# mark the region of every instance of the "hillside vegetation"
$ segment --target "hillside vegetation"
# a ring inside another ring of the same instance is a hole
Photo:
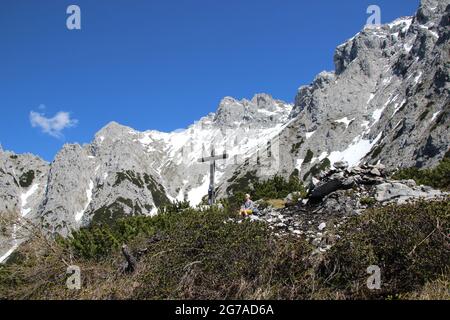
[[[278,176],[263,180],[257,178],[254,172],[249,172],[241,178],[228,180],[233,183],[228,187],[227,191],[229,192],[230,196],[222,202],[222,203],[231,210],[237,209],[242,203],[247,193],[251,195],[252,199],[256,201],[259,200],[283,199],[292,193],[298,195],[298,197],[306,197],[307,195],[306,189],[299,177],[299,173],[298,170],[294,170],[288,179]]]
[[[428,169],[419,169],[415,167],[403,169],[400,170],[393,175],[393,179],[400,180],[413,179],[417,184],[430,186],[438,189],[450,191],[450,150],[445,156],[441,162],[434,168]]]
[[[42,236],[37,236],[22,246],[6,265],[0,266],[0,298],[5,299],[326,299],[448,299],[450,249],[448,235],[450,227],[450,203],[449,199],[438,202],[425,202],[371,209],[364,214],[348,221],[345,226],[345,236],[326,254],[317,253],[303,238],[290,236],[280,238],[273,235],[264,224],[247,220],[237,223],[234,212],[224,209],[195,210],[182,205],[169,207],[160,215],[153,217],[132,217],[120,220],[115,226],[95,225],[77,232],[69,239],[50,240]],[[81,268],[82,283],[81,290],[66,289],[67,268],[70,264]],[[369,265],[378,265],[381,269],[382,290],[368,290],[366,284],[369,275],[366,270]],[[125,260],[121,252],[121,245],[126,243],[137,260],[137,269],[126,273],[122,265]]]

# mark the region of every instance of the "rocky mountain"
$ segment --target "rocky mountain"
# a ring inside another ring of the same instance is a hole
[[[88,223],[114,221],[118,216],[136,214],[153,215],[163,206],[171,201],[189,200],[192,205],[198,205],[207,193],[209,181],[209,163],[199,163],[198,159],[209,155],[214,147],[216,154],[226,152],[229,158],[217,162],[216,178],[219,196],[227,196],[236,191],[242,181],[278,175],[287,177],[293,174],[308,182],[314,177],[345,160],[351,168],[361,164],[383,164],[387,171],[402,167],[431,167],[441,160],[450,147],[449,130],[449,26],[450,0],[423,0],[415,16],[402,18],[386,25],[365,27],[360,33],[337,48],[334,56],[335,72],[321,72],[311,84],[300,88],[293,104],[277,100],[266,94],[258,94],[252,99],[239,101],[229,97],[223,99],[215,113],[211,113],[186,129],[168,133],[153,131],[140,132],[113,122],[99,131],[92,142],[86,145],[66,144],[51,163],[47,163],[32,155],[18,155],[0,150],[0,212],[13,212],[42,225],[49,233],[58,233],[64,236]],[[0,260],[4,259],[18,243],[17,237],[0,239]]]
[[[137,214],[152,215],[157,213],[157,209],[173,201],[189,200],[192,205],[198,205],[207,193],[209,181],[209,164],[197,162],[199,158],[209,155],[213,146],[217,153],[226,151],[230,158],[218,162],[216,177],[219,182],[226,171],[232,171],[244,157],[251,157],[256,147],[270,140],[282,130],[292,110],[292,105],[276,100],[265,94],[258,94],[251,100],[238,101],[229,97],[222,100],[216,113],[211,113],[186,129],[168,133],[153,131],[141,132],[112,122],[97,133],[93,142],[86,145],[66,144],[50,164],[30,155],[17,155],[10,152],[1,152],[2,168],[0,179],[2,185],[0,196],[2,200],[2,212],[8,211],[21,212],[22,216],[41,223],[50,233],[58,233],[64,236],[76,229],[93,221],[112,221],[119,216]]]
[[[374,164],[380,162],[390,169],[415,166],[420,167],[430,167],[442,159],[449,146],[449,114],[450,110],[449,83],[449,1],[423,0],[416,16],[400,18],[389,24],[378,26],[367,26],[359,33],[336,49],[334,60],[336,68],[335,72],[321,72],[311,84],[300,88],[295,99],[295,104],[288,124],[278,137],[280,174],[287,176],[296,170],[303,179],[310,179],[312,174],[331,166],[338,161],[346,161],[353,167],[361,162]],[[248,166],[241,169],[241,177],[254,169]],[[264,170],[256,170],[256,176],[264,175]]]

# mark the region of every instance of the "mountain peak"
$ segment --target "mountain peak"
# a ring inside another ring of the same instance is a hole
[[[251,100],[243,99],[239,101],[231,97],[225,97],[220,103],[214,118],[214,123],[215,123],[221,126],[233,127],[237,125],[246,124],[253,125],[257,127],[269,125],[273,125],[276,123],[284,122],[292,109],[290,105],[280,100],[275,100],[271,95],[263,93],[259,93],[254,95]]]
[[[100,130],[100,131],[107,130],[120,130],[128,127],[125,126],[115,121],[111,121]]]
[[[127,134],[135,133],[135,130],[130,127],[120,124],[114,121],[111,121],[106,125],[99,131],[97,132],[96,136],[96,140],[100,140],[101,143],[106,137],[113,139],[117,137],[121,137]]]

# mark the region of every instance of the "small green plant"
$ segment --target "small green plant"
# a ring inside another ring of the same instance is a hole
[[[316,164],[303,176],[303,180],[308,180],[306,179],[310,176],[314,176],[313,177],[318,175],[322,172],[330,168],[331,164],[330,160],[327,158],[326,158],[321,161],[321,162]]]
[[[302,140],[292,145],[290,153],[291,152],[293,154],[297,153],[303,143],[304,143],[303,138]]]
[[[371,197],[364,197],[360,199],[360,204],[365,206],[369,206],[370,207],[376,204],[377,200]]]

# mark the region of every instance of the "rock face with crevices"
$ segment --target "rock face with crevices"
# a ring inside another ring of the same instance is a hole
[[[47,185],[48,163],[30,154],[18,155],[11,152],[4,152],[0,145],[0,214],[6,217],[26,219],[33,221],[38,221],[39,219],[37,208],[44,199]],[[17,228],[10,228],[11,234],[5,234],[3,231],[3,226],[0,225],[0,263],[6,258],[5,254],[13,247],[19,242]]]

